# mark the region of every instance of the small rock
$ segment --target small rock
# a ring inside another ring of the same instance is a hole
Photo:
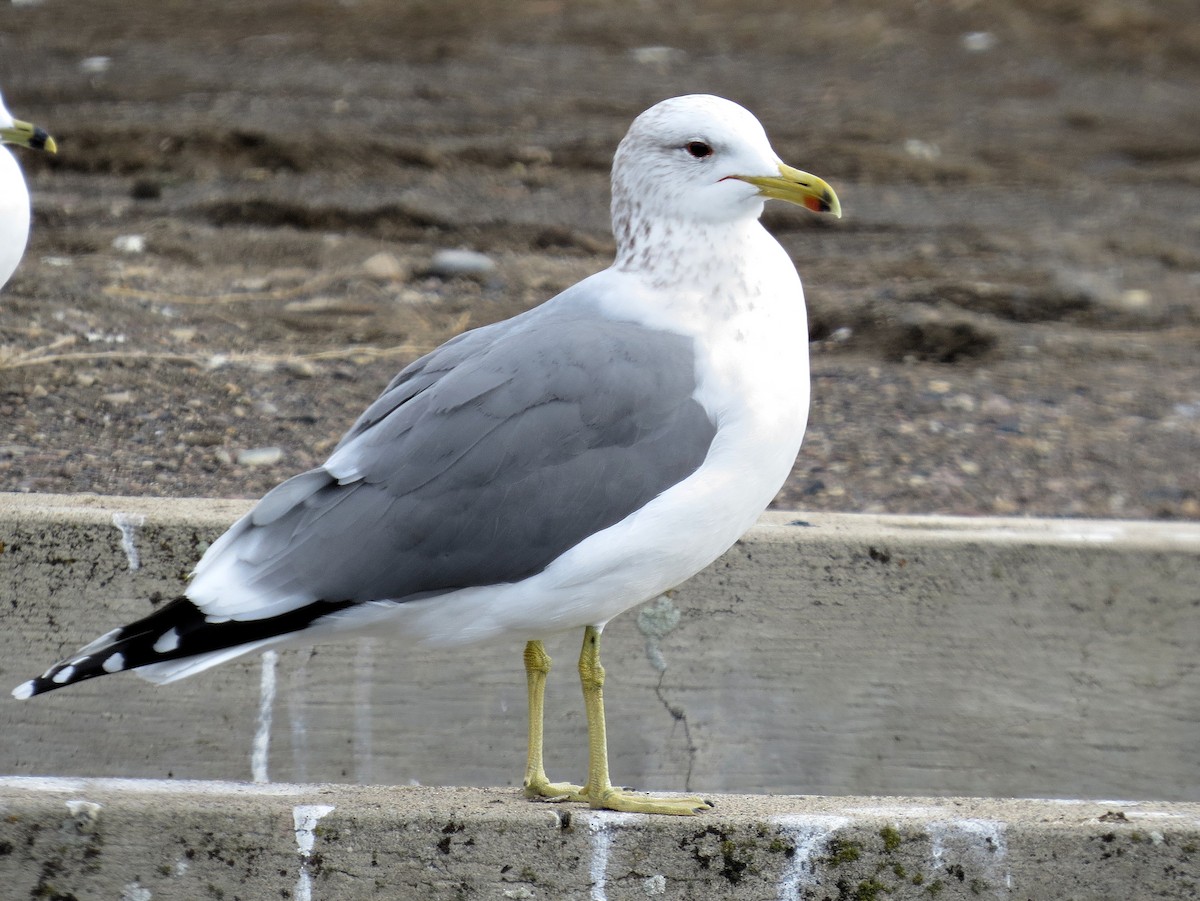
[[[965,34],[962,38],[962,46],[967,50],[971,52],[985,52],[994,48],[999,41],[993,33],[985,31],[977,31]]]
[[[161,198],[161,185],[156,181],[149,179],[144,178],[135,180],[131,188],[130,193],[131,198],[137,200],[153,200]]]
[[[966,393],[960,393],[943,399],[943,406],[947,409],[965,412],[972,412],[976,409],[977,403],[974,397]]]
[[[145,252],[146,245],[144,236],[140,235],[122,235],[114,239],[112,243],[113,249],[123,253],[134,254],[139,254]]]
[[[643,892],[648,896],[654,896],[666,894],[666,880],[664,875],[660,874],[656,874],[644,879],[642,883]]]
[[[382,281],[403,281],[407,275],[405,268],[393,254],[385,252],[381,252],[373,255],[363,262],[362,267],[365,274],[374,279]]]
[[[516,149],[514,156],[517,161],[526,165],[548,165],[552,163],[553,159],[552,153],[548,148],[538,145],[525,145]]]
[[[79,67],[80,71],[85,74],[92,75],[104,74],[110,67],[112,62],[111,57],[98,55],[85,58],[79,62]]]
[[[236,460],[239,465],[248,466],[270,466],[281,462],[284,456],[283,448],[273,446],[267,447],[244,449],[238,452]]]
[[[101,399],[106,403],[115,406],[121,406],[132,402],[134,398],[134,393],[128,390],[123,390],[102,395]]]
[[[462,277],[473,278],[480,278],[491,274],[495,268],[495,263],[486,255],[475,251],[458,249],[438,251],[433,257],[428,272],[432,275],[444,278]]]
[[[299,378],[312,378],[316,373],[316,367],[309,361],[297,358],[293,358],[284,361],[281,365],[281,370],[292,377]]]
[[[213,431],[189,431],[185,432],[180,436],[181,442],[185,447],[212,447],[220,445],[222,438],[220,431]]]
[[[907,139],[904,144],[905,152],[914,158],[930,162],[939,158],[941,154],[940,148],[935,144],[918,139]]]
[[[640,64],[662,67],[685,60],[688,56],[685,52],[679,49],[667,46],[648,46],[630,49],[629,53],[634,61]]]
[[[1132,310],[1139,310],[1150,306],[1152,300],[1152,296],[1150,292],[1144,289],[1130,289],[1122,292],[1120,296],[1120,304],[1127,309]]]

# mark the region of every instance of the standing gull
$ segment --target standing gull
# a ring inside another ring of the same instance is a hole
[[[18,161],[7,148],[0,146],[0,289],[4,286],[22,258],[27,242],[30,223],[30,197]],[[56,153],[55,140],[39,127],[12,117],[0,96],[0,145],[11,144]]]
[[[584,801],[599,809],[689,815],[711,806],[697,797],[651,797],[613,787],[609,779],[600,657],[600,633],[612,617],[681,583],[717,558],[751,526],[790,473],[803,436],[809,400],[806,315],[799,277],[785,252],[758,222],[767,197],[841,215],[838,200],[825,181],[782,164],[754,115],[726,99],[697,95],[664,100],[638,117],[617,149],[612,172],[612,217],[618,252],[614,264],[523,315],[462,334],[402,370],[343,438],[323,467],[296,476],[273,489],[204,553],[185,594],[136,623],[111,631],[12,692],[22,699],[95,676],[131,669],[156,682],[171,682],[252,651],[367,630],[429,647],[450,648],[501,637],[524,639],[529,702],[526,796]],[[543,690],[551,666],[541,638],[576,627],[585,629],[579,666],[588,724],[589,764],[585,785],[549,782],[542,763]]]

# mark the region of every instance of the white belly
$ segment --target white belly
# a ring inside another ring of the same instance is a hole
[[[18,163],[7,149],[0,147],[0,287],[4,284],[20,262],[26,246],[30,220],[30,205],[28,193]]]

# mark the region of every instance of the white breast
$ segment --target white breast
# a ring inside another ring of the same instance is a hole
[[[506,634],[532,638],[587,625],[602,625],[623,611],[685,581],[728,549],[755,521],[788,477],[799,449],[807,418],[809,390],[806,316],[800,282],[786,253],[763,231],[747,251],[747,265],[736,286],[703,295],[681,283],[663,305],[660,286],[654,286],[655,305],[638,308],[648,291],[638,276],[611,269],[592,278],[603,283],[607,314],[695,336],[698,350],[696,396],[719,426],[709,456],[697,471],[630,516],[578,544],[537,575],[513,585],[469,589],[425,601],[407,602],[395,611],[395,622],[406,636],[428,645],[445,646],[484,640]]]
[[[30,200],[22,173],[16,160],[6,148],[0,147],[0,286],[4,285],[19,263],[26,247],[30,221]]]

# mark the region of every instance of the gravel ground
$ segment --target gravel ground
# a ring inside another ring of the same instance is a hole
[[[609,263],[607,171],[614,147],[635,114],[664,96],[702,90],[737,99],[759,114],[783,159],[821,175],[838,189],[846,216],[840,221],[773,206],[765,220],[795,258],[809,293],[814,390],[810,435],[777,505],[804,510],[1196,519],[1200,511],[1200,116],[1200,25],[1191,2],[806,3],[771,0],[570,4],[549,0],[408,2],[76,3],[43,0],[0,9],[0,84],[14,113],[48,127],[60,141],[56,159],[21,153],[35,196],[35,232],[24,263],[0,297],[0,491],[251,497],[320,460],[399,366],[460,330],[512,315]],[[457,276],[434,264],[446,248],[485,253],[493,268]]]

